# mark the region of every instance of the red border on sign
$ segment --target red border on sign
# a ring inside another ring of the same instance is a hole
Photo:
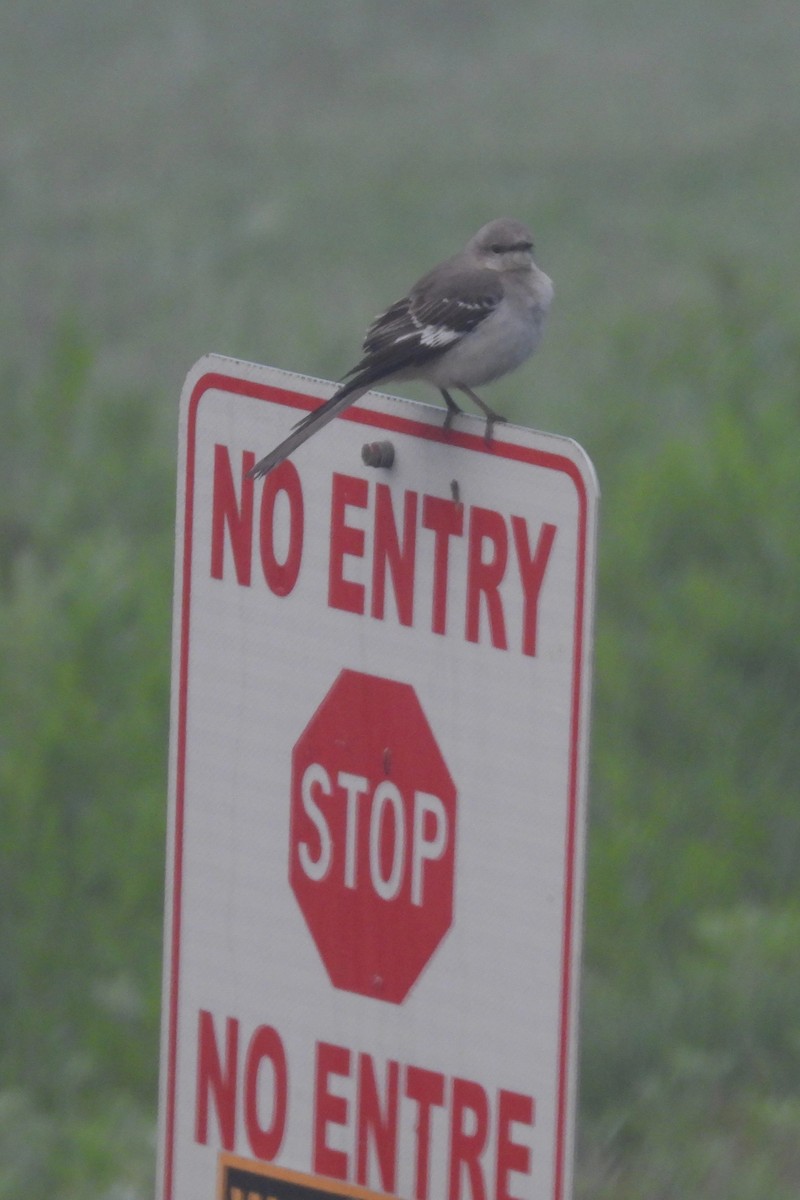
[[[569,1039],[573,982],[572,973],[579,758],[584,650],[584,610],[586,589],[588,502],[585,480],[577,464],[565,456],[504,442],[495,437],[488,447],[482,436],[435,426],[408,417],[352,407],[337,418],[433,441],[444,441],[474,451],[567,474],[575,486],[579,502],[573,668],[571,691],[570,743],[562,949],[561,994],[553,1200],[563,1200],[564,1191],[570,1048]],[[189,648],[194,507],[196,427],[199,403],[208,391],[214,390],[310,411],[320,404],[319,398],[217,372],[208,372],[194,384],[188,407],[178,695],[175,812],[169,999],[163,1193],[163,1200],[173,1200],[181,925]]]

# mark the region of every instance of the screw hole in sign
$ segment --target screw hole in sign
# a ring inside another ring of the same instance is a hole
[[[403,1002],[452,925],[457,823],[457,792],[443,756],[412,685],[346,669],[341,672],[301,734],[292,752],[289,880],[331,983],[340,989],[398,1004]]]

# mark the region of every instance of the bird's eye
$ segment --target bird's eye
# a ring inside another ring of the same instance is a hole
[[[499,244],[494,244],[490,246],[490,251],[495,254],[499,254],[504,251],[504,247]]]

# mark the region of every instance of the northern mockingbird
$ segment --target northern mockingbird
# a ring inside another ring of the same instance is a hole
[[[493,381],[520,366],[538,346],[553,293],[552,280],[534,264],[532,234],[521,222],[503,217],[485,225],[471,238],[462,252],[436,266],[413,286],[408,294],[374,319],[364,338],[362,359],[347,375],[333,396],[295,425],[290,435],[251,469],[249,477],[256,478],[267,474],[307,439],[373,387],[391,380],[424,380],[439,389],[447,407],[445,430],[462,410],[451,395],[451,389],[465,393],[486,415],[486,441],[491,441],[493,423],[506,419],[494,411],[471,389]]]

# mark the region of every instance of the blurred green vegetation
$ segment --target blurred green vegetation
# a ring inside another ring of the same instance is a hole
[[[4,380],[4,430],[0,458],[6,498],[0,525],[0,709],[3,713],[0,765],[3,824],[0,865],[4,899],[0,913],[0,998],[4,1019],[0,1067],[0,1195],[82,1196],[90,1183],[118,1180],[130,1171],[144,1186],[151,1171],[163,885],[165,734],[167,728],[173,455],[154,436],[149,407],[140,395],[118,396],[111,406],[87,384],[91,355],[73,327],[63,329],[39,378]]]
[[[800,12],[795,0],[591,4],[585,0],[442,3],[346,0],[324,7],[307,0],[173,3],[146,11],[131,1],[47,0],[0,11],[0,93],[7,116],[0,152],[0,317],[3,323],[0,548],[0,790],[0,1002],[0,1200],[26,1194],[61,1199],[143,1200],[151,1194],[158,1036],[176,409],[182,374],[208,348],[336,378],[350,365],[364,321],[488,217],[506,212],[530,221],[559,296],[551,329],[533,365],[496,387],[492,398],[519,419],[578,437],[594,457],[603,485],[577,1194],[578,1200],[790,1200],[800,1193],[800,796],[800,319],[796,305]]]
[[[654,334],[639,317],[618,332],[619,368],[607,380],[607,423],[594,454],[606,484],[600,563],[600,602],[596,655],[595,724],[583,1017],[580,1197],[621,1200],[688,1194],[749,1200],[796,1196],[800,1182],[800,937],[798,772],[800,768],[800,576],[800,473],[800,321],[789,327],[773,314],[768,296],[757,310],[726,274],[714,308],[680,312]],[[639,411],[632,432],[630,416],[642,391],[656,407]],[[672,434],[663,432],[663,411],[671,412]]]

